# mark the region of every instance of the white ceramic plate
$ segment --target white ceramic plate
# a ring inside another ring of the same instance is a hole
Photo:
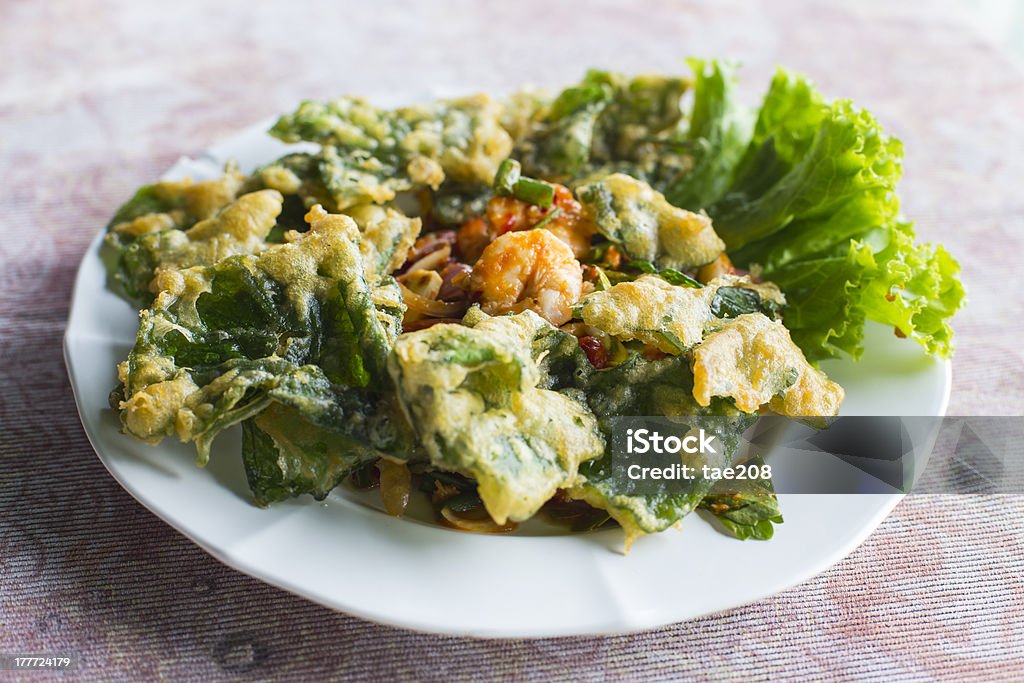
[[[786,589],[825,570],[856,548],[901,499],[898,495],[783,495],[779,501],[786,520],[770,542],[738,541],[719,532],[695,514],[679,529],[642,539],[624,556],[621,530],[609,530],[580,535],[493,536],[469,534],[387,516],[366,504],[366,498],[340,489],[319,504],[307,496],[262,510],[251,504],[240,456],[240,436],[237,428],[218,437],[208,468],[196,468],[193,447],[168,440],[152,448],[120,434],[117,415],[107,407],[107,395],[116,383],[115,364],[127,356],[137,328],[137,311],[105,288],[105,273],[98,254],[102,236],[98,235],[83,258],[76,282],[65,342],[65,355],[81,419],[93,447],[111,474],[142,504],[228,566],[324,605],[372,620],[422,631],[490,637],[534,637],[632,632],[738,606]],[[866,353],[860,362],[825,362],[824,369],[847,390],[843,415],[942,415],[947,407],[951,380],[950,364],[927,357],[914,342],[897,340],[890,331],[874,325],[867,330]],[[215,147],[199,160],[181,159],[164,177],[216,177],[224,160],[234,159],[246,170],[280,156],[287,147],[265,135],[262,125],[244,131]]]

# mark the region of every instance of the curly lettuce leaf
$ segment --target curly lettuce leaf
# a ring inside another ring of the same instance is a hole
[[[885,135],[871,114],[844,100],[828,105],[806,80],[781,72],[775,78],[763,104],[747,154],[728,192],[707,208],[714,219],[717,230],[729,248],[734,250],[783,230],[795,222],[829,216],[849,200],[867,191],[893,192],[900,173],[902,146],[900,141]]]
[[[701,210],[723,195],[728,188],[735,170],[742,158],[751,138],[752,118],[749,111],[737,104],[736,66],[713,60],[689,59],[688,62],[695,74],[694,101],[684,141],[692,162],[691,168],[677,175],[662,189],[666,197],[673,205]]]
[[[830,103],[804,78],[781,71],[775,77],[761,107],[750,143],[725,193],[706,207],[734,262],[742,267],[760,266],[763,276],[781,286],[788,300],[784,320],[796,342],[812,362],[846,353],[856,357],[862,352],[863,326],[867,319],[893,325],[901,335],[915,339],[931,353],[949,357],[953,348],[949,319],[963,303],[964,290],[957,277],[958,263],[941,247],[915,244],[912,226],[900,219],[896,184],[900,175],[902,147],[899,141],[885,134],[871,114],[845,101]]]

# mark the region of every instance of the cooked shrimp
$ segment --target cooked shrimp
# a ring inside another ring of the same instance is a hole
[[[471,263],[478,260],[483,251],[494,239],[495,233],[488,221],[480,217],[473,217],[466,221],[457,232],[457,247],[464,260]]]
[[[583,286],[581,267],[569,246],[544,228],[518,232],[509,232],[499,237],[486,248],[474,267],[470,279],[470,288],[480,295],[480,304],[484,312],[494,315],[531,309],[558,327],[571,319],[571,308],[580,298]]]
[[[714,279],[722,276],[735,274],[736,270],[733,265],[727,254],[724,252],[714,261],[701,267],[697,272],[697,279],[702,283],[706,284]]]
[[[584,216],[583,208],[566,186],[554,184],[555,194],[551,207],[545,208],[510,197],[494,197],[488,203],[486,211],[487,220],[497,234],[530,229],[543,222],[543,227],[570,246],[577,258],[581,258],[587,254],[590,248],[591,238],[596,231],[596,226]]]

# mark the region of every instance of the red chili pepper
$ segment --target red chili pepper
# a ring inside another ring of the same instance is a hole
[[[588,359],[594,367],[599,369],[607,367],[608,363],[608,353],[599,337],[591,336],[584,336],[579,339],[579,345],[584,351]]]
[[[659,360],[667,356],[667,354],[656,347],[648,345],[645,345],[642,352],[645,359],[651,361]]]

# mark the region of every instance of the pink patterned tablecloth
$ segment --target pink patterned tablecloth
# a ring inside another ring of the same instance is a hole
[[[948,245],[962,264],[972,303],[958,319],[951,414],[1020,414],[1024,399],[1024,321],[1019,261],[1024,253],[1024,72],[941,3],[688,2],[476,2],[270,3],[177,1],[168,3],[5,0],[0,12],[0,652],[73,651],[81,658],[74,679],[316,680],[326,678],[448,680],[481,677],[510,679],[881,680],[1024,680],[1024,497],[911,497],[863,545],[832,570],[787,592],[745,607],[639,635],[532,641],[485,641],[414,634],[340,615],[225,568],[134,502],[103,469],[81,431],[65,372],[60,347],[74,271],[88,242],[135,187],[155,178],[182,154],[194,154],[234,130],[292,107],[298,100],[347,93],[383,94],[568,82],[592,64],[628,71],[680,70],[688,53],[742,58],[750,93],[764,87],[776,63],[807,72],[830,94],[848,96],[872,109],[906,144],[904,207],[923,233]]]

